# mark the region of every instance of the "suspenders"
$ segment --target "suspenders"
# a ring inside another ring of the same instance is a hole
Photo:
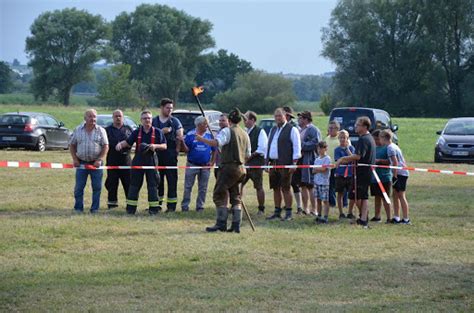
[[[140,146],[142,139],[142,126],[140,126],[137,141],[137,150],[141,149],[140,148]],[[151,144],[155,144],[155,129],[152,125],[152,127]]]

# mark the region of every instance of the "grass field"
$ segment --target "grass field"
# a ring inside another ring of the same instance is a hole
[[[152,217],[146,216],[146,192],[141,191],[138,215],[131,217],[125,216],[123,207],[111,211],[103,210],[96,216],[72,214],[74,170],[20,169],[0,169],[0,311],[215,311],[424,311],[468,312],[473,310],[474,278],[473,177],[454,176],[414,172],[410,177],[408,195],[413,226],[374,224],[367,230],[336,220],[336,212],[332,209],[331,224],[317,227],[311,218],[298,216],[291,222],[269,222],[257,215],[255,194],[249,185],[244,198],[258,229],[254,234],[244,218],[242,234],[206,234],[203,228],[214,223],[215,214],[210,191],[204,213],[176,213]],[[474,165],[431,163],[436,131],[441,128],[445,119],[395,119],[400,128],[400,142],[410,164],[417,167],[432,167],[474,172]],[[0,160],[60,162],[71,163],[68,151],[48,151],[43,153],[13,150],[0,150]],[[63,115],[73,123],[81,116],[82,109],[66,112],[57,109],[55,116]],[[267,211],[271,211],[272,197],[267,192]],[[86,205],[91,203],[89,185],[85,194]],[[326,125],[327,119],[318,117],[316,125]],[[106,193],[104,189],[100,207],[105,208]],[[184,184],[179,183],[179,198]],[[119,201],[125,202],[121,192]],[[211,177],[210,188],[215,185]]]

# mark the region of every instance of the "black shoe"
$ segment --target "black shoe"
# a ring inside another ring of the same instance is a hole
[[[347,219],[354,219],[355,217],[352,213],[348,213],[346,216]]]
[[[340,213],[339,218],[340,219],[346,218],[346,215],[344,213]]]
[[[234,221],[231,225],[231,226],[228,230],[227,228],[227,232],[231,232],[240,233],[240,223],[234,223]]]
[[[215,232],[219,231],[223,232],[227,231],[227,228],[225,224],[221,224],[221,225],[216,224],[216,225],[210,227],[206,227],[206,231],[209,232]]]
[[[175,211],[175,209],[169,209],[169,208],[164,212],[167,213],[174,213]]]
[[[108,207],[109,211],[111,209],[117,208],[119,206],[115,204],[109,204]]]
[[[394,218],[392,218],[391,221],[392,224],[400,224],[401,222],[401,220],[398,220],[398,221]]]
[[[319,224],[328,224],[328,220],[324,218],[320,217],[317,217],[315,220],[316,223]]]
[[[368,222],[366,221],[362,221],[360,218],[356,220],[356,224],[359,225],[363,226],[364,228],[368,228]]]
[[[196,211],[197,212],[199,213],[204,211],[204,208],[197,208]]]
[[[374,216],[372,219],[369,220],[372,222],[381,222],[381,218],[378,218]]]
[[[403,219],[401,221],[400,219],[400,224],[407,225],[411,225],[411,223],[410,219],[407,220]]]
[[[266,218],[267,220],[280,219],[281,219],[281,215],[282,209],[280,208],[275,208],[274,214]]]
[[[148,211],[149,215],[156,215],[161,211],[157,208],[155,207],[153,208],[149,208]]]
[[[297,208],[297,210],[296,214],[298,215],[302,215],[304,211],[303,210],[302,208]]]
[[[287,208],[286,210],[285,208],[285,215],[282,219],[281,217],[281,221],[288,221],[292,220],[292,210],[291,208]]]

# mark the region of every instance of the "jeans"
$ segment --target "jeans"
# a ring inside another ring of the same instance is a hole
[[[187,168],[185,171],[185,178],[183,198],[181,205],[183,211],[189,210],[189,206],[191,199],[191,194],[195,179],[196,175],[198,178],[198,193],[196,201],[196,209],[200,209],[204,208],[208,186],[208,183],[210,175],[210,169],[191,169]],[[193,166],[193,164],[187,162],[187,166]]]
[[[83,212],[84,206],[84,189],[86,185],[88,175],[91,176],[92,198],[91,212],[97,212],[99,208],[102,183],[103,169],[97,169],[94,170],[90,169],[81,169],[76,169],[75,186],[74,193],[75,201],[74,210]],[[79,161],[81,165],[91,164],[90,162]]]

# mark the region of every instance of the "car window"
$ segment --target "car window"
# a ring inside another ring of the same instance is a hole
[[[377,112],[375,113],[376,123],[376,128],[386,128],[390,127],[390,121],[389,117],[385,114],[381,112]]]
[[[358,118],[362,116],[368,116],[373,122],[373,115],[369,114],[371,112],[359,110],[336,110],[338,111],[334,111],[331,115],[331,120],[335,120],[336,121],[341,125],[341,129],[344,129],[349,131],[350,133],[353,132],[355,123],[357,119]]]
[[[194,128],[194,121],[197,116],[199,116],[198,114],[190,113],[177,113],[173,114],[173,116],[179,119],[183,127],[186,132]]]
[[[97,125],[101,126],[102,127],[106,127],[113,124],[112,116],[100,116],[98,117],[97,118]]]
[[[59,125],[59,123],[53,118],[48,116],[44,116],[45,122],[46,120],[47,125],[55,127],[58,127]]]
[[[47,121],[45,117],[41,115],[37,115],[39,116],[35,116],[35,118],[37,121],[39,125],[44,126],[50,126]]]
[[[444,133],[446,135],[474,135],[474,123],[470,122],[458,121],[452,121],[454,122],[449,122],[446,126]]]
[[[129,126],[134,129],[137,128],[138,128],[138,127],[135,122],[131,119],[127,117],[125,117],[125,124]]]
[[[23,125],[27,123],[30,119],[28,116],[16,115],[1,115],[0,118],[0,124],[3,125]]]

